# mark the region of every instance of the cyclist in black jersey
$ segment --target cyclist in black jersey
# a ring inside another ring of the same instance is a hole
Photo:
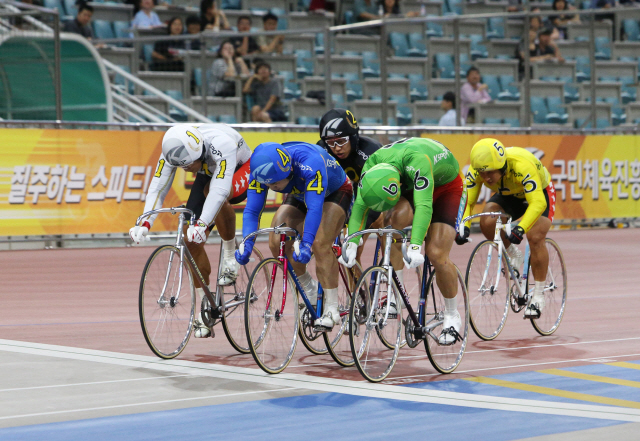
[[[371,138],[360,136],[358,122],[351,111],[335,107],[322,116],[319,126],[320,138],[317,144],[326,150],[330,155],[336,159],[354,185],[354,200],[357,193],[357,184],[360,179],[364,165],[369,156],[382,147],[381,143]],[[366,221],[365,228],[383,228],[383,217],[380,212],[370,211]],[[359,247],[357,256],[358,262],[364,247]],[[366,241],[366,236],[362,239]]]

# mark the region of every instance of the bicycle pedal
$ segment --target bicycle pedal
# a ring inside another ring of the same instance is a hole
[[[327,327],[319,325],[314,325],[313,329],[315,333],[316,332],[321,333],[325,332],[330,331],[334,328],[332,327]]]

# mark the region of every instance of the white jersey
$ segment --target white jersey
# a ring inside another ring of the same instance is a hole
[[[234,129],[224,124],[194,124],[202,134],[204,138],[205,155],[202,168],[198,173],[204,174],[211,177],[210,187],[199,219],[209,225],[214,221],[220,208],[232,191],[232,180],[236,168],[250,160],[251,151],[242,136]],[[161,153],[156,170],[149,187],[144,210],[146,212],[160,208],[173,182],[176,168],[167,162]],[[156,215],[144,219],[153,225]]]

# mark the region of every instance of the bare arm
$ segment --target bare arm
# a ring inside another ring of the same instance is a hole
[[[246,94],[251,92],[251,87],[253,82],[256,78],[255,74],[248,79],[243,87],[242,92]]]
[[[265,112],[266,112],[271,109],[278,99],[279,98],[275,95],[271,95],[269,100],[266,104],[262,110]]]

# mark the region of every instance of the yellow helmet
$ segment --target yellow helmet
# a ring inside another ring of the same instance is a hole
[[[483,172],[481,171],[501,170],[504,166],[506,162],[506,154],[505,149],[502,143],[496,139],[490,138],[485,138],[476,142],[471,151],[470,158],[471,166],[477,171]]]

